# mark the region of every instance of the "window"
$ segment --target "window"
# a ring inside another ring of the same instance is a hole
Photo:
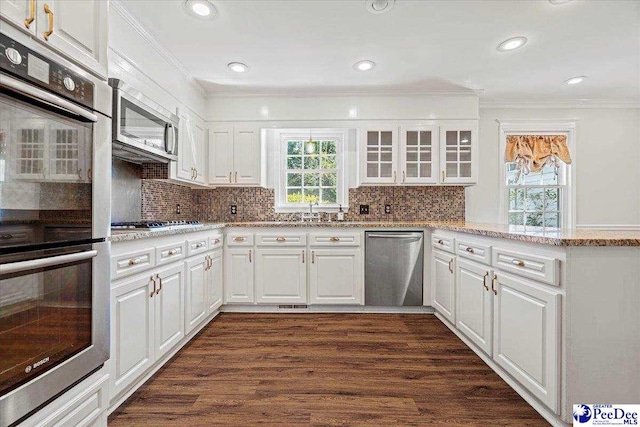
[[[276,171],[276,210],[280,212],[292,212],[309,210],[309,203],[319,205],[313,211],[337,211],[341,204],[346,211],[347,205],[347,198],[343,164],[346,156],[344,145],[345,135],[342,131],[314,130],[302,130],[280,130],[277,140],[277,150],[280,168]]]
[[[567,166],[560,161],[558,166],[546,165],[540,172],[527,174],[519,174],[515,163],[506,163],[506,180],[508,207],[508,221],[509,225],[544,227],[549,228],[560,228],[563,223],[563,207],[564,185]]]

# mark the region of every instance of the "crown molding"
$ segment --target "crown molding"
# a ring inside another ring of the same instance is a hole
[[[376,91],[375,89],[358,91],[350,90],[289,90],[279,92],[207,92],[206,99],[239,98],[294,98],[317,97],[344,97],[355,96],[360,97],[425,96],[469,97],[478,97],[481,91],[459,90],[460,91],[450,90],[398,90]]]
[[[204,88],[171,52],[160,42],[156,38],[119,0],[110,0],[109,3],[111,9],[115,12],[145,41],[166,61],[179,73],[184,76],[186,81],[190,84],[200,93],[203,98],[207,98],[207,92]]]
[[[520,108],[524,109],[529,108],[547,109],[551,108],[570,109],[598,109],[602,108],[617,109],[640,108],[640,99],[578,99],[556,100],[551,99],[547,100],[525,99],[506,99],[484,100],[480,98],[480,109],[498,109],[505,108],[516,109]]]

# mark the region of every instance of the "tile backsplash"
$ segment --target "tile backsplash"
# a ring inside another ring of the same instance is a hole
[[[237,188],[194,189],[162,180],[142,179],[142,219],[151,220],[186,219],[195,219],[205,222],[281,221],[294,219],[298,215],[275,213],[274,208],[274,190],[257,187]],[[349,190],[349,199],[350,209],[344,218],[349,221],[409,221],[432,220],[463,220],[465,207],[464,187],[455,186],[447,187],[379,187],[362,187]],[[359,204],[369,204],[369,215],[359,215]],[[391,214],[386,214],[384,210],[386,204],[391,204]],[[237,214],[231,214],[231,205],[237,205]]]

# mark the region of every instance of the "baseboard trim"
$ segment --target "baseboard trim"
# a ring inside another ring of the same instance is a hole
[[[128,389],[118,396],[116,396],[110,400],[110,405],[107,410],[107,417],[113,412],[143,385],[160,369],[186,345],[190,342],[192,338],[196,335],[221,313],[220,308],[205,321],[198,326],[173,349],[160,360],[156,362],[152,368],[139,381],[135,383]]]
[[[430,314],[434,313],[434,309],[430,306],[410,307],[383,307],[361,306],[325,305],[310,305],[304,308],[293,309],[291,308],[279,308],[278,305],[252,305],[233,304],[231,305],[223,305],[220,310],[224,313],[281,313],[285,314],[297,313],[301,314],[306,313],[379,313],[402,314]]]
[[[628,225],[604,224],[580,224],[575,226],[578,229],[583,229],[587,228],[592,229],[606,230],[619,231],[640,231],[640,224],[636,225],[632,224]]]
[[[459,331],[447,320],[436,311],[435,316],[477,355],[499,376],[547,421],[554,427],[567,427],[571,425],[564,422],[561,418],[532,396],[515,380],[505,372],[487,355],[479,349],[463,334]]]

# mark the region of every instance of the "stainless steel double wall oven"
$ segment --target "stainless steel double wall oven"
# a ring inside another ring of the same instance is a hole
[[[45,46],[5,24],[0,33],[0,427],[16,424],[96,370],[109,358],[109,302],[108,237],[110,218],[111,112],[112,92],[107,83],[48,50]]]

